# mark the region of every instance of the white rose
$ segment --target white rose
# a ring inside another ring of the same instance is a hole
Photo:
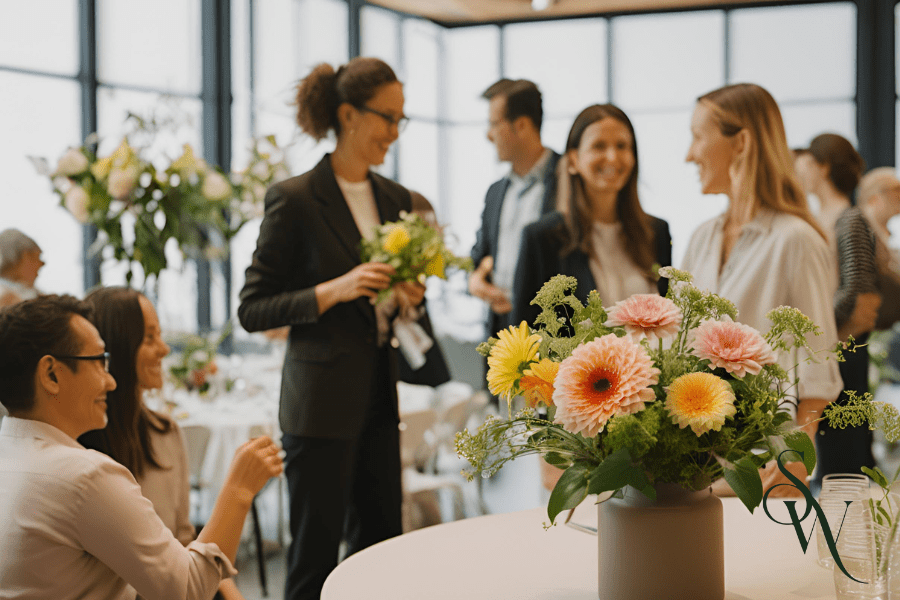
[[[136,186],[138,178],[138,170],[133,166],[129,166],[124,168],[115,168],[110,172],[107,187],[111,197],[121,200],[126,198]]]
[[[89,162],[87,158],[79,149],[73,148],[69,148],[59,161],[56,168],[56,174],[68,177],[74,176],[85,172],[89,166]]]
[[[202,195],[208,199],[214,201],[224,200],[232,195],[232,188],[228,180],[216,171],[209,171],[205,177],[201,189]]]
[[[82,186],[73,186],[65,195],[64,200],[64,204],[67,210],[81,223],[88,223],[88,212],[89,196]]]
[[[264,180],[269,176],[269,165],[264,162],[260,161],[253,165],[251,169],[251,174],[259,179]]]

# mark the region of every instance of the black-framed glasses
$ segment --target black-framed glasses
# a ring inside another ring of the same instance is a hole
[[[109,368],[110,352],[104,352],[97,355],[84,356],[68,355],[50,355],[57,359],[84,360],[90,360],[103,361],[103,366],[105,371],[109,372]]]
[[[370,113],[378,116],[385,120],[386,123],[390,126],[396,125],[398,129],[398,133],[403,131],[409,122],[409,118],[405,116],[396,117],[392,115],[376,110],[364,105],[360,105],[355,107],[361,111]]]

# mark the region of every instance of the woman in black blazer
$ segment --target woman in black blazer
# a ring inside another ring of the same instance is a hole
[[[582,111],[575,120],[568,136],[565,153],[560,166],[560,212],[550,213],[524,230],[513,295],[513,314],[515,324],[525,320],[532,324],[540,310],[530,303],[545,282],[557,273],[572,276],[579,280],[575,295],[584,303],[590,290],[597,289],[607,308],[635,293],[666,293],[667,280],[655,277],[654,268],[671,265],[671,239],[667,222],[645,214],[637,194],[638,158],[634,129],[626,114],[612,104],[590,106]]]
[[[422,303],[425,288],[417,284],[397,284],[390,299],[374,307],[369,300],[388,287],[393,268],[385,264],[360,262],[359,241],[381,223],[398,220],[401,210],[412,210],[409,190],[369,170],[381,163],[405,122],[403,89],[391,68],[379,59],[357,57],[335,71],[327,64],[318,65],[297,87],[297,123],[303,131],[319,141],[333,129],[337,138],[336,149],[309,172],[274,185],[267,192],[258,243],[240,295],[239,320],[248,332],[291,326],[283,370],[279,416],[286,459],[285,473],[290,497],[291,546],[289,550],[285,599],[318,600],[324,580],[336,565],[342,539],[350,554],[402,532],[396,353],[389,341],[392,312]]]

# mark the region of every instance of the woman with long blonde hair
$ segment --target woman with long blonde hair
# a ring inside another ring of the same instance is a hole
[[[682,266],[694,275],[696,285],[730,299],[737,306],[740,321],[764,332],[771,326],[765,314],[783,304],[799,309],[821,328],[823,334],[809,340],[815,351],[835,347],[837,336],[832,301],[837,285],[837,267],[823,231],[808,209],[805,195],[795,175],[780,110],[769,92],[755,84],[736,84],[721,88],[699,97],[691,122],[692,141],[685,160],[697,164],[703,194],[724,194],[730,199],[725,212],[701,225],[692,236]],[[811,437],[817,432],[817,421],[826,405],[837,398],[843,386],[835,361],[808,360],[805,352],[782,353],[780,364],[789,370],[797,365],[797,422]],[[773,463],[764,470],[763,481],[767,486],[782,481]],[[802,466],[794,468],[806,478]],[[775,489],[776,495],[787,487]]]

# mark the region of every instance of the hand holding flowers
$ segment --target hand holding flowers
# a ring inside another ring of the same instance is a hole
[[[383,263],[392,266],[389,286],[402,282],[423,284],[427,276],[435,276],[446,279],[446,271],[451,268],[471,270],[471,258],[456,257],[445,245],[440,231],[414,213],[401,212],[401,221],[386,223],[377,228],[371,238],[364,238],[360,245],[361,259],[364,263],[368,262]],[[407,286],[406,292],[414,297],[424,292],[424,288],[417,290]],[[387,289],[382,289],[377,296],[377,301],[382,301],[388,294]]]

